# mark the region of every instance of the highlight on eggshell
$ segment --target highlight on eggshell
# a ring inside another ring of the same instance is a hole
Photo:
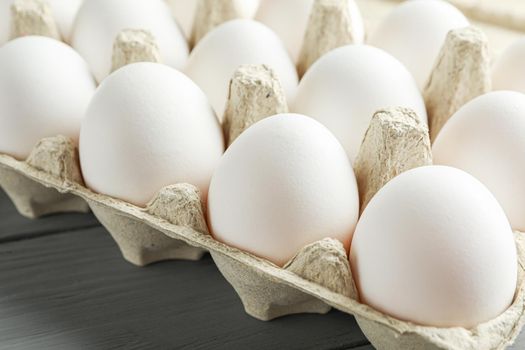
[[[374,113],[381,109],[398,106],[410,108],[426,123],[427,117],[424,101],[414,79],[405,67],[396,59],[384,51],[370,46],[362,45],[349,45],[333,50],[322,57],[312,65],[300,82],[296,98],[291,107],[292,111],[298,113],[310,116],[323,124],[335,135],[342,144],[352,162],[355,160],[366,131]]]
[[[256,15],[256,19],[266,25],[277,33],[286,46],[291,57],[295,63],[299,56],[314,0],[262,0]],[[355,33],[356,45],[364,42],[365,32],[363,20],[359,9],[354,0],[348,0],[348,5],[350,12],[350,19],[352,22]]]
[[[0,48],[0,153],[6,153],[20,159],[25,159],[30,153],[32,149],[42,138],[63,135],[69,137],[77,143],[79,134],[81,120],[96,88],[95,81],[82,57],[70,47],[60,41],[40,36],[27,36],[10,41]]]
[[[186,62],[189,50],[186,40],[181,30],[173,19],[169,8],[164,0],[89,0],[84,3],[78,13],[75,23],[72,36],[72,45],[88,62],[99,83],[110,73],[113,44],[119,32],[125,29],[139,29],[149,31],[153,36],[159,49],[162,63],[178,69],[182,68]]]
[[[511,91],[496,91],[477,97],[465,105],[452,116],[437,136],[433,146],[434,163],[452,166],[466,171],[482,182],[495,196],[503,208],[513,228],[520,231],[525,231],[525,172],[525,94]]]
[[[335,137],[323,125],[308,117],[295,114],[279,114],[255,123],[237,138],[225,153],[212,178],[208,201],[209,224],[213,235],[217,240],[264,258],[278,265],[282,266],[306,245],[328,237],[340,240],[347,249],[358,218],[359,208],[358,192],[353,169],[343,149]]]
[[[167,0],[167,1],[171,8],[173,15],[188,39],[191,35],[192,29],[198,2],[200,0]],[[259,5],[260,0],[233,0],[240,17],[249,19],[254,17],[256,11]]]
[[[525,93],[525,37],[522,37],[511,44],[499,57],[494,65],[492,75],[493,90],[511,90]]]
[[[420,90],[424,89],[429,79],[447,35],[451,30],[469,26],[469,21],[460,11],[446,1],[440,0],[412,0],[406,1],[399,5],[383,20],[372,34],[370,40],[370,44],[389,52],[406,66],[415,78]]]
[[[440,327],[463,327],[469,329],[479,324],[497,317],[509,307],[513,300],[517,284],[517,253],[513,233],[503,210],[489,190],[471,175],[455,168],[440,166],[428,166],[407,171],[387,183],[372,199],[364,211],[357,225],[351,247],[350,262],[362,302],[379,311],[401,320],[409,321],[418,325]]]
[[[84,0],[44,0],[50,7],[53,16],[63,40],[67,42],[70,38],[74,20],[79,9]],[[1,45],[8,41],[10,37],[11,25],[11,6],[16,0],[2,0],[0,3],[0,45]]]
[[[288,100],[292,100],[297,88],[298,78],[296,69],[279,37],[271,29],[260,23],[252,20],[236,19],[225,23],[215,28],[199,41],[197,45],[192,51],[185,69],[186,74],[199,85],[209,98],[218,117],[222,119],[227,99],[230,80],[238,67],[244,64],[265,64],[274,70],[282,85]]]
[[[157,63],[135,63],[121,68],[106,78],[95,93],[82,123],[80,141],[80,161],[86,185],[96,192],[119,198],[140,206],[146,205],[160,189],[171,184],[188,183],[196,186],[200,190],[201,196],[205,202],[211,176],[225,148],[221,128],[205,95],[188,77],[173,68]]]

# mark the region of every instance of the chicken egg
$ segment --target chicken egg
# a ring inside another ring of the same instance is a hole
[[[82,123],[80,139],[80,161],[86,185],[96,192],[119,198],[140,206],[146,205],[160,189],[170,184],[191,183],[200,189],[203,200],[205,201],[211,176],[224,150],[224,145],[221,128],[205,95],[188,77],[173,68],[157,63],[136,63],[124,67],[111,74],[98,88],[87,110],[85,118]]]
[[[25,159],[30,153],[32,149],[41,138],[63,135],[78,141],[81,119],[97,87],[86,63],[78,53],[62,42],[42,36],[27,36],[12,40],[0,48],[0,153],[7,153],[19,159]]]
[[[493,68],[492,78],[494,90],[511,90],[525,93],[525,37],[524,37],[517,40],[503,52],[496,62]]]
[[[239,19],[227,22],[214,29],[201,39],[190,55],[185,71],[202,89],[208,96],[218,116],[222,118],[227,99],[229,83],[236,69],[242,64],[266,64],[274,70],[282,85],[288,100],[292,99],[298,85],[298,78],[295,66],[279,38],[274,32],[264,25],[253,20]]]
[[[83,1],[84,0],[45,0],[49,5],[54,19],[56,23],[62,38],[66,41],[69,41],[71,34],[73,23],[76,15]],[[0,45],[1,45],[9,40],[11,29],[11,12],[10,8],[15,0],[0,0]]]
[[[315,118],[333,132],[343,145],[350,159],[354,161],[372,117],[374,113],[380,109],[400,106],[413,109],[422,120],[426,121],[427,116],[423,99],[412,76],[402,64],[389,54],[379,49],[364,45],[349,45],[331,51],[319,59],[306,73],[300,82],[296,98],[292,106],[292,111]]]
[[[434,162],[438,164],[453,166],[468,172],[479,180],[492,192],[504,209],[514,230],[525,231],[525,169],[525,95],[521,93],[508,91],[498,91],[486,94],[476,98],[465,105],[452,116],[437,136],[433,146]]]
[[[167,0],[172,10],[173,15],[183,30],[188,39],[191,35],[197,4],[199,0]],[[240,18],[253,18],[259,5],[259,0],[234,0],[234,4],[239,14]]]
[[[414,76],[420,89],[424,88],[428,81],[436,61],[449,31],[468,26],[469,22],[461,12],[450,4],[442,0],[411,0],[398,5],[380,24],[371,37],[371,44],[387,51],[402,62]]]
[[[154,37],[159,48],[162,62],[175,68],[182,68],[186,62],[189,50],[188,45],[184,36],[171,15],[168,5],[162,0],[90,0],[85,2],[78,12],[73,31],[72,40],[72,45],[88,62],[99,83],[109,74],[111,69],[113,44],[119,32],[125,29],[139,29],[148,30]]]
[[[517,284],[517,253],[513,233],[504,212],[492,194],[477,179],[462,171],[454,168],[441,166],[428,166],[407,171],[390,181],[372,199],[364,211],[357,225],[351,246],[350,261],[354,277],[357,283],[361,301],[377,310],[399,319],[426,326],[470,328],[498,316],[508,308],[513,300]]]
[[[210,187],[208,206],[209,222],[214,236],[217,240],[267,259],[281,267],[306,245],[328,237],[340,240],[348,250],[359,212],[358,190],[352,167],[343,149],[335,137],[321,124],[305,116],[293,114],[280,114],[257,122],[240,135],[227,150],[213,176]]]
[[[260,21],[276,32],[285,44],[294,62],[297,62],[299,56],[314,0],[262,0],[255,18]],[[359,9],[354,0],[348,0],[351,21],[355,30],[355,39],[356,43],[363,43],[365,34],[364,25]]]

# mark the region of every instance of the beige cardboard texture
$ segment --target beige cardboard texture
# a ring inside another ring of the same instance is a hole
[[[96,217],[112,236],[118,245],[125,259],[131,263],[138,266],[144,266],[158,261],[175,259],[186,260],[198,260],[205,254],[205,250],[187,245],[183,242],[171,238],[140,221],[126,215],[122,215],[118,210],[101,205],[95,201],[89,201],[89,204]]]
[[[297,65],[299,75],[302,76],[315,61],[329,51],[338,47],[353,43],[355,41],[354,28],[354,24],[351,19],[350,10],[347,0],[315,0],[313,6],[304,38]]]
[[[256,122],[264,118],[277,114],[289,112],[285,96],[284,91],[274,71],[269,67],[265,65],[242,65],[235,72],[230,82],[228,99],[223,119],[223,127],[226,143],[229,146],[243,131]]]
[[[428,127],[412,110],[398,107],[376,112],[372,119],[355,162],[354,168],[359,188],[361,212],[362,212],[370,200],[389,180],[405,171],[418,167],[432,164],[432,155]]]
[[[481,30],[473,27],[468,27],[453,30],[449,33],[436,63],[432,74],[424,92],[425,101],[427,108],[429,120],[431,141],[435,138],[443,126],[454,113],[462,106],[474,98],[490,91],[491,87],[490,60],[487,38]]]
[[[63,194],[53,188],[45,188],[42,184],[26,178],[7,167],[0,167],[0,185],[12,201],[20,214],[28,218],[34,219],[46,215],[62,212],[88,212],[89,208],[86,202],[80,198],[69,194]]]
[[[282,269],[270,262],[217,241],[207,231],[205,213],[196,187],[186,184],[175,184],[161,189],[156,197],[143,209],[123,201],[90,191],[82,183],[75,146],[66,138],[58,136],[42,140],[25,162],[0,153],[0,181],[20,208],[34,216],[39,213],[33,203],[43,189],[63,193],[68,197],[59,197],[66,203],[71,198],[78,198],[79,202],[87,201],[99,219],[109,230],[119,245],[126,259],[138,265],[165,259],[177,258],[196,259],[209,250],[221,272],[238,293],[248,313],[260,319],[265,320],[297,312],[326,312],[332,307],[355,316],[366,335],[377,349],[393,349],[490,350],[503,349],[514,341],[524,324],[525,297],[524,272],[525,255],[524,234],[516,233],[516,240],[519,253],[519,283],[513,304],[500,316],[473,329],[424,327],[391,318],[359,302],[346,253],[340,242],[329,239],[318,241],[303,248]],[[365,202],[390,178],[409,168],[430,163],[430,144],[428,130],[411,111],[401,108],[382,110],[374,116],[363,145],[357,170],[360,187],[366,195]],[[467,36],[468,43],[472,29],[451,34],[432,77],[433,82],[454,82],[454,96],[472,97],[487,88],[483,80],[475,82],[449,76],[455,72],[462,75],[455,65],[458,61],[467,62],[465,67],[483,78],[488,74],[483,65],[471,70],[475,61],[484,58],[483,44],[475,40],[474,45],[482,50],[461,49],[449,51],[450,43]],[[258,86],[269,87],[275,93],[280,87],[272,82],[273,76],[263,66],[239,72],[239,87],[252,88],[251,78],[244,79],[243,74],[266,72]],[[230,103],[242,110],[249,110],[246,103],[258,103],[258,93],[244,93],[236,87],[230,97]],[[254,120],[236,121],[243,128],[266,116],[257,114]],[[445,83],[439,83],[433,91],[445,92]],[[41,207],[52,208],[56,198]],[[381,153],[381,157],[366,156]],[[443,114],[447,119],[452,111]],[[201,5],[213,1],[201,1]],[[447,56],[456,57],[448,61]]]
[[[113,47],[112,60],[112,72],[126,65],[138,62],[161,62],[161,57],[159,48],[153,35],[148,30],[134,29],[125,29],[120,32],[115,39]]]
[[[53,188],[49,188],[24,176],[8,167],[0,166],[0,185],[11,199],[22,216],[30,218],[35,218],[45,215],[60,212],[89,212],[88,204],[79,197],[62,193]],[[27,164],[62,179],[65,186],[71,183],[83,183],[78,165],[78,153],[72,141],[62,136],[50,139],[44,139],[37,144],[27,160]]]
[[[60,40],[60,35],[56,24],[53,18],[50,6],[45,0],[15,0],[11,6],[11,29],[10,38],[16,38],[29,35],[37,35],[50,37]]]
[[[190,46],[193,47],[212,29],[225,22],[240,17],[235,4],[235,0],[197,0],[197,5],[190,41]]]

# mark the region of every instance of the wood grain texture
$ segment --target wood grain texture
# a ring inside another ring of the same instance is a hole
[[[15,240],[29,238],[62,231],[99,226],[98,222],[91,213],[87,214],[79,214],[53,215],[34,220],[28,219],[20,215],[16,210],[7,195],[0,189],[0,243]]]
[[[368,344],[351,316],[334,311],[326,315],[298,315],[285,317],[271,322],[260,322],[246,315],[236,294],[219,273],[209,256],[198,262],[175,261],[156,264],[147,268],[137,268],[123,261],[115,244],[101,226],[83,230],[0,244],[0,349],[37,349],[77,348],[90,349],[174,349],[230,349],[234,348],[267,349],[345,349]]]

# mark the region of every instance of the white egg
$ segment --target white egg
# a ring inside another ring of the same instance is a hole
[[[524,37],[517,40],[505,50],[495,63],[492,76],[493,86],[493,90],[512,90],[525,93],[525,37]]]
[[[327,237],[338,239],[348,248],[356,223],[359,211],[359,204],[356,180],[351,166],[342,147],[327,129],[311,118],[294,114],[281,114],[264,119],[248,128],[228,149],[213,176],[210,188],[208,205],[209,221],[214,237],[220,241],[267,259],[282,266],[304,246]]]
[[[84,0],[46,0],[50,7],[52,13],[61,35],[66,42],[70,39],[73,23],[76,15],[83,1]],[[11,14],[10,7],[15,0],[0,0],[0,45],[1,45],[9,40],[11,28]]]
[[[79,11],[73,31],[72,42],[73,47],[83,55],[90,65],[99,83],[110,73],[113,44],[115,39],[119,32],[125,29],[141,29],[148,30],[154,36],[160,51],[162,62],[175,68],[182,68],[186,62],[188,54],[188,46],[183,34],[173,19],[168,6],[163,0],[90,0],[85,2]]]
[[[293,60],[297,61],[302,45],[314,0],[262,0],[256,15],[256,19],[267,25],[278,34],[285,44]],[[363,21],[359,9],[354,0],[348,0],[348,5],[350,10],[351,20],[356,31],[355,34],[356,43],[363,43],[365,34]]]
[[[97,192],[125,200],[141,207],[154,197],[155,193],[167,185],[179,183],[189,183],[198,187],[205,201],[211,176],[223,152],[224,147],[221,128],[204,93],[185,75],[170,67],[155,63],[136,63],[124,67],[111,74],[99,87],[89,106],[81,128],[80,147],[80,160],[85,181],[88,187]]]
[[[450,30],[469,26],[469,22],[459,10],[443,0],[411,0],[398,5],[380,24],[372,36],[370,43],[389,52],[403,63],[414,76],[420,89],[424,88],[429,79],[430,75],[444,43],[447,35]]]
[[[189,58],[186,72],[203,90],[210,100],[218,116],[222,118],[227,98],[230,80],[237,68],[244,64],[266,64],[274,70],[282,85],[288,99],[292,99],[298,85],[298,78],[296,69],[281,41],[275,33],[261,23],[251,20],[238,19],[230,21],[219,26],[206,35],[193,50]]]
[[[195,13],[197,6],[198,0],[167,0],[171,7],[173,15],[185,33],[186,37],[190,37],[191,35]],[[253,18],[261,0],[234,0],[234,3],[238,12],[239,12],[240,18]]]
[[[438,135],[433,146],[434,162],[459,168],[469,173],[481,181],[496,197],[504,209],[513,228],[525,232],[525,165],[525,95],[517,92],[505,91],[499,91],[486,94],[472,100],[455,113],[445,125]]]
[[[333,50],[320,58],[307,72],[299,84],[298,93],[292,108],[294,112],[300,113],[314,118],[331,130],[343,145],[352,162],[357,154],[373,114],[380,109],[399,106],[413,109],[421,119],[426,121],[426,111],[423,99],[412,76],[400,62],[382,50],[364,45],[350,45]]]
[[[352,242],[350,257],[351,266],[358,285],[361,301],[380,311],[396,318],[427,326],[469,328],[496,317],[506,310],[513,300],[517,283],[517,254],[513,233],[503,211],[494,197],[479,181],[461,170],[440,166],[431,166],[413,169],[393,179],[373,197],[360,218]]]
[[[82,118],[96,87],[95,82],[86,63],[78,53],[62,42],[41,36],[28,36],[10,41],[0,48],[0,153],[6,153],[20,159],[25,159],[38,141],[45,137],[61,135],[68,136],[77,142]]]

